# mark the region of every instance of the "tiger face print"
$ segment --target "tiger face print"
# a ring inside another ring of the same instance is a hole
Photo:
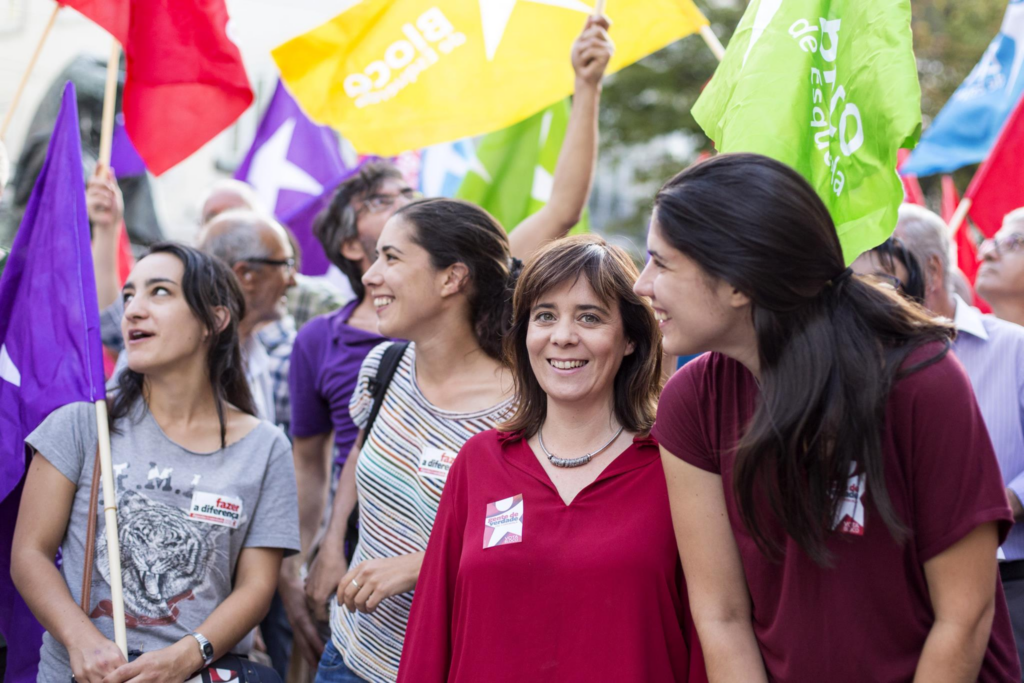
[[[127,611],[137,616],[153,618],[169,618],[177,615],[168,601],[189,591],[195,591],[203,584],[215,551],[215,535],[226,532],[224,528],[192,521],[184,510],[153,500],[135,491],[126,491],[118,503],[118,526],[125,605]],[[96,548],[96,565],[109,584],[109,565],[103,529],[98,529]]]

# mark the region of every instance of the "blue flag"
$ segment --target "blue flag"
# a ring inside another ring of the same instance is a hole
[[[1024,88],[1024,0],[1010,0],[1000,31],[970,74],[935,119],[907,161],[900,169],[901,174],[923,176],[951,172],[963,166],[983,161],[989,154],[1007,118],[1021,97]]]
[[[91,256],[89,227],[86,210],[77,107],[74,87],[70,83],[65,86],[61,108],[48,149],[46,160],[35,184],[0,282],[0,501],[0,629],[7,641],[7,681],[15,683],[35,681],[42,630],[10,583],[10,557],[11,539],[26,461],[24,439],[50,412],[68,403],[102,400],[105,396],[98,304]]]

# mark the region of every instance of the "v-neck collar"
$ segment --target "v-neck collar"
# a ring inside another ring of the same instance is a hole
[[[570,502],[566,503],[521,431],[519,432],[499,432],[498,437],[502,455],[511,465],[536,479],[553,493],[564,506],[571,507],[585,494],[591,489],[606,480],[636,469],[649,465],[660,457],[656,442],[651,436],[636,436],[628,447],[598,475],[596,479],[581,489]]]

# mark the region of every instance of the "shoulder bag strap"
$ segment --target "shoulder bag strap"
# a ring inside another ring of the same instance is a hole
[[[90,610],[91,586],[94,560],[96,537],[96,523],[101,466],[98,442],[97,447],[90,493],[88,513],[83,574],[83,582],[81,594],[81,606],[83,611],[88,617]]]
[[[364,442],[370,433],[383,403],[384,397],[402,358],[410,344],[406,342],[395,342],[384,351],[378,370],[370,387],[374,398],[372,408],[364,430]]]

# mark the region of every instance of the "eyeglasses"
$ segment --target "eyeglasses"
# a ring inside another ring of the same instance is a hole
[[[393,194],[384,194],[382,193],[369,195],[362,200],[362,206],[357,209],[356,214],[358,215],[362,213],[377,214],[382,212],[394,206],[398,199],[402,198],[408,201],[412,201],[421,197],[420,193],[411,188],[404,188],[400,192]]]
[[[1015,252],[1024,247],[1024,235],[1017,233],[1012,233],[1004,237],[987,239],[979,246],[978,259],[984,259],[987,254],[994,253],[1002,257],[1003,254]]]
[[[285,268],[289,272],[294,272],[296,267],[296,258],[289,258],[280,260],[265,258],[249,258],[244,260],[245,262],[250,263],[266,265]]]

